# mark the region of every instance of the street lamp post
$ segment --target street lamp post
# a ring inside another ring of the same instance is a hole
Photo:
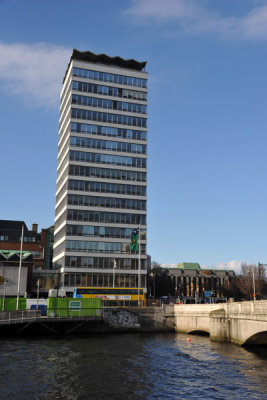
[[[37,290],[37,299],[36,310],[38,310],[39,302],[39,293],[40,285],[40,281],[41,280],[37,279],[37,284],[36,282]]]
[[[140,296],[141,278],[141,245],[140,241],[141,235],[140,229],[140,225],[139,223],[139,227],[138,231],[139,235],[138,246],[138,307],[140,307]]]
[[[254,270],[252,270],[253,282],[253,296],[254,302],[256,300],[255,285],[255,275]]]
[[[115,286],[115,269],[117,268],[117,264],[115,258],[114,258],[113,273],[113,289]]]
[[[6,291],[6,285],[7,281],[5,278],[4,282],[4,286],[3,299],[2,307],[2,311],[4,311],[5,307],[5,303]]]
[[[21,274],[22,262],[22,258],[23,244],[24,228],[24,224],[22,224],[21,242],[20,257],[19,267],[18,274],[18,278],[17,293],[16,310],[18,310],[19,306],[20,287]]]

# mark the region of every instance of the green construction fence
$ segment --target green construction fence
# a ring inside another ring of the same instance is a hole
[[[13,311],[16,310],[17,298],[15,297],[10,298],[6,297],[4,301],[3,298],[0,298],[0,310],[1,312],[2,310],[3,300],[4,302],[4,310],[2,311]],[[27,299],[25,298],[19,298],[19,302],[18,307],[19,310],[26,310],[26,303]]]
[[[67,317],[70,316],[101,316],[101,299],[71,298],[48,298],[47,307],[47,316]]]

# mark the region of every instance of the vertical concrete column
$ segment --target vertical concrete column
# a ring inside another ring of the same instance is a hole
[[[199,281],[199,277],[196,277],[196,293],[200,298],[200,292]]]
[[[194,296],[194,277],[190,277],[191,282],[190,283],[190,295],[193,296]]]
[[[189,292],[190,293],[189,283],[190,283],[189,277],[186,277],[186,296],[190,296]]]

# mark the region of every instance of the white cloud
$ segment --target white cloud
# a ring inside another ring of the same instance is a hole
[[[239,273],[241,270],[241,266],[243,263],[242,261],[232,260],[233,261],[225,262],[221,262],[217,264],[213,265],[208,265],[210,266],[205,265],[201,266],[202,269],[209,268],[207,269],[224,270],[233,270],[237,273]]]
[[[18,96],[29,106],[40,106],[48,108],[57,108],[59,104],[59,98],[62,82],[69,59],[71,55],[71,50],[64,47],[55,46],[41,43],[32,45],[22,44],[7,44],[0,42],[0,89]]]
[[[160,264],[162,268],[168,268],[166,269],[173,268],[177,268],[178,263],[174,263],[170,264]]]
[[[171,21],[177,21],[178,23],[175,28],[172,27],[171,35],[180,35],[182,32],[189,35],[204,34],[216,34],[225,39],[232,40],[248,39],[257,40],[267,40],[267,5],[252,2],[251,9],[245,16],[238,17],[234,16],[230,17],[225,17],[218,11],[210,11],[207,6],[209,2],[201,0],[133,0],[131,7],[124,11],[124,14],[131,17],[136,22],[143,23],[145,18],[146,22],[150,21],[154,23],[156,21],[161,24],[169,23]],[[168,34],[170,34],[169,26]]]

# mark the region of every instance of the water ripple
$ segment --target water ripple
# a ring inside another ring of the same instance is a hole
[[[186,335],[150,335],[95,335],[87,338],[24,340],[0,340],[1,351],[0,366],[0,399],[25,400],[33,399],[38,400],[128,400],[177,400],[190,399],[205,400],[211,399],[222,400],[261,400],[267,397],[267,362],[262,353],[259,355],[239,347],[226,344],[213,343],[207,338],[194,336],[188,344]]]

